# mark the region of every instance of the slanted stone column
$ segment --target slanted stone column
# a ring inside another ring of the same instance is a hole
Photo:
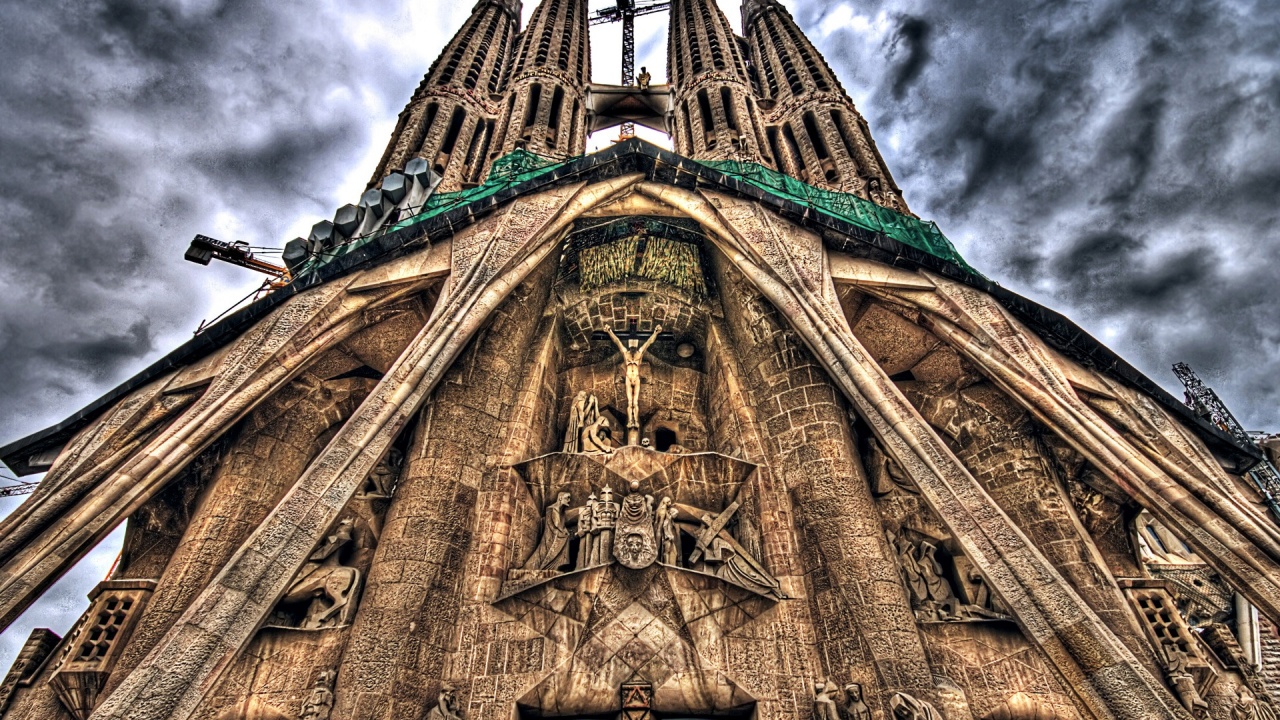
[[[417,421],[403,476],[390,507],[335,689],[334,718],[393,720],[418,717],[437,700],[447,655],[458,647],[457,618],[463,599],[463,581],[468,568],[464,556],[472,544],[473,515],[481,480],[498,454],[504,422],[517,396],[523,365],[549,290],[552,274],[549,266],[538,271],[514,291],[442,379]]]
[[[150,651],[202,589],[206,587],[243,542],[291,486],[328,439],[326,431],[341,424],[351,414],[375,383],[370,379],[360,378],[322,382],[305,375],[259,407],[245,422],[240,434],[214,477],[144,611],[130,641],[114,670],[102,697],[108,695]]]
[[[814,669],[843,685],[849,682],[862,683],[867,703],[885,708],[894,693],[902,690],[922,699],[935,698],[929,668],[914,616],[853,443],[846,408],[827,375],[768,303],[735,271],[722,268],[719,279],[735,351],[741,365],[751,404],[756,408],[768,466],[790,494],[801,539],[797,553],[806,578],[805,589],[821,667]]]

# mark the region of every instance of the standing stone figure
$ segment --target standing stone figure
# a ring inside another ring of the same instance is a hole
[[[926,540],[921,543],[918,565],[927,592],[930,609],[934,610],[944,619],[951,619],[955,617],[954,609],[957,604],[955,595],[949,581],[943,574],[943,569],[936,557],[937,547]]]
[[[651,82],[651,75],[645,66],[642,66],[639,73],[636,78],[638,86],[642,90],[648,90]]]
[[[861,684],[857,683],[850,683],[845,685],[844,689],[847,699],[847,703],[845,709],[849,720],[872,720],[872,714],[863,697],[863,688]]]
[[[637,348],[638,343],[637,339],[629,339],[625,346],[610,327],[606,327],[606,331],[617,347],[622,356],[624,364],[625,389],[627,401],[627,430],[638,430],[640,426],[639,419],[640,366],[643,355],[657,338],[663,327],[658,323],[648,339]]]
[[[814,720],[840,720],[836,705],[834,701],[829,695],[827,689],[828,683],[824,682],[815,682]]]
[[[663,497],[658,507],[656,515],[656,529],[659,545],[659,562],[672,566],[681,566],[679,535],[674,520],[676,513],[671,497]]]
[[[593,522],[597,496],[591,492],[585,505],[579,511],[576,535],[580,540],[577,561],[575,569],[580,570],[588,568],[597,564],[596,536]]]
[[[582,430],[589,423],[588,416],[589,409],[588,393],[584,391],[578,391],[571,406],[569,419],[564,438],[562,452],[569,453],[576,453],[581,451],[581,442]]]
[[[571,495],[567,492],[560,492],[555,501],[545,511],[542,535],[538,546],[521,569],[528,570],[559,570],[568,563],[568,541],[569,533],[565,520],[565,513],[571,502]]]
[[[427,717],[427,720],[462,720],[462,716],[457,708],[457,703],[455,695],[455,691],[452,686],[446,685],[441,688],[438,698],[438,703],[430,712]]]
[[[890,701],[892,717],[898,720],[943,720],[941,714],[927,701],[920,700],[907,693],[897,692]]]
[[[595,537],[594,543],[595,551],[593,565],[606,564],[611,560],[614,543],[614,536],[620,509],[618,503],[613,501],[612,489],[607,486],[602,489],[599,498],[593,509],[592,526],[592,532]]]
[[[334,698],[332,687],[335,673],[331,671],[321,672],[310,694],[304,703],[298,720],[328,720],[332,707]]]
[[[403,455],[399,450],[393,447],[381,461],[374,467],[369,476],[369,488],[365,495],[370,498],[391,498],[394,491],[403,460]]]

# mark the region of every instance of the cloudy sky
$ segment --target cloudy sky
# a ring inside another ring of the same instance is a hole
[[[1213,385],[1248,428],[1279,430],[1280,318],[1280,50],[1280,5],[1271,0],[970,0],[788,0],[789,6],[860,106],[914,211],[937,221],[973,266],[1004,285],[1065,313],[1171,391],[1180,392],[1168,366],[1184,359]],[[244,270],[186,264],[181,255],[195,232],[274,248],[358,197],[403,105],[440,48],[470,10],[470,3],[426,0],[284,3],[261,0],[11,0],[0,4],[0,241],[0,442],[8,442],[62,419],[182,342],[197,326],[252,291],[261,280]],[[36,625],[64,632],[85,607],[84,594],[106,573],[120,546],[117,533],[0,637],[0,672]],[[665,15],[638,20],[638,62],[660,79],[665,68]],[[594,77],[616,83],[617,25],[594,29]],[[737,5],[722,7],[736,24]],[[0,499],[0,515],[17,504]]]

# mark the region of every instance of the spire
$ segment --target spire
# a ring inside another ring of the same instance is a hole
[[[587,142],[585,92],[589,80],[588,13],[586,0],[543,0],[534,11],[528,28],[522,35],[510,76],[505,104],[502,108],[497,140],[490,158],[521,148],[543,156],[559,158],[582,154]]]
[[[812,185],[853,193],[886,207],[910,213],[873,139],[867,124],[846,93],[825,60],[799,28],[788,11],[776,0],[744,0],[742,7],[743,22],[762,99],[769,146],[777,158],[779,169]]]
[[[518,0],[480,0],[463,26],[450,41],[433,64],[404,110],[370,184],[375,185],[389,172],[400,169],[413,157],[425,158],[435,172],[443,177],[441,190],[454,190],[479,181],[483,170],[483,160],[491,141],[500,104],[496,101],[519,27],[521,4]]]
[[[668,71],[673,94],[674,135],[672,143],[679,153],[698,159],[740,159],[773,162],[765,146],[759,113],[743,51],[726,18],[712,0],[673,0],[670,12]]]

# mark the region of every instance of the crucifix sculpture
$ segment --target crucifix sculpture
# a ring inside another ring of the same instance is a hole
[[[639,444],[639,431],[640,427],[638,417],[639,410],[640,366],[643,355],[657,338],[663,327],[659,324],[655,326],[654,331],[641,346],[636,338],[629,338],[625,345],[609,326],[606,331],[617,347],[622,357],[624,364],[625,389],[627,402],[627,444],[632,445]]]

